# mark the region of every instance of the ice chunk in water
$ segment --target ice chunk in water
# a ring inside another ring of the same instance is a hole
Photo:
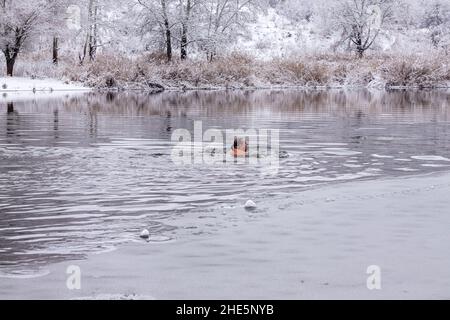
[[[140,237],[145,239],[149,238],[150,233],[149,232],[147,229],[145,229],[140,233]]]
[[[245,206],[244,204],[245,209],[250,210],[256,209],[256,205],[252,200],[248,200],[245,204]]]

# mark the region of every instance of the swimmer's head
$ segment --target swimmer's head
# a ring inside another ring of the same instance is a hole
[[[234,138],[234,142],[232,148],[233,149],[243,149],[245,151],[249,150],[248,149],[248,144],[246,140],[242,138],[238,138],[236,137]]]

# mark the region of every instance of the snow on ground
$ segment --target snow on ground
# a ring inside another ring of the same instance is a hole
[[[279,13],[274,8],[269,8],[266,13],[260,14],[255,22],[248,24],[248,31],[245,36],[239,37],[237,41],[231,48],[232,51],[243,52],[262,60],[269,60],[273,58],[280,58],[287,57],[292,55],[310,53],[330,53],[332,49],[340,40],[341,36],[339,32],[322,34],[318,25],[322,22],[316,21],[307,21],[303,20],[299,22],[294,21]],[[423,38],[427,38],[425,29],[420,29],[412,31],[406,34],[394,30],[382,29],[373,47],[376,51],[403,53],[409,50],[415,53],[432,49],[431,42],[423,44]],[[343,43],[343,47],[347,46]]]
[[[54,79],[35,79],[19,77],[0,77],[0,92],[9,91],[45,91],[72,90],[87,90],[87,88],[79,84],[73,83],[69,83]]]
[[[81,92],[91,90],[78,83],[70,83],[54,79],[34,79],[22,77],[0,77],[0,101],[8,101],[12,99],[17,100],[17,99],[22,100],[33,99],[37,97],[52,97],[66,95],[69,93]]]
[[[313,42],[311,30],[311,25],[307,24],[295,24],[284,16],[280,15],[273,9],[269,9],[267,13],[259,15],[257,21],[248,25],[248,35],[245,37],[240,37],[233,47],[233,50],[246,52],[248,54],[253,55],[260,59],[280,58],[300,50],[304,50],[307,46]]]

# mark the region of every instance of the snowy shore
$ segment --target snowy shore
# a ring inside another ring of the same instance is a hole
[[[70,79],[81,85],[67,84],[63,82],[47,84],[42,80],[32,80],[26,87],[31,90],[36,87],[68,90],[77,89],[81,86],[103,90],[135,90],[154,93],[164,90],[197,90],[240,89],[244,90],[267,89],[285,89],[290,88],[322,90],[332,88],[358,89],[365,88],[382,90],[387,89],[435,89],[450,88],[450,76],[449,65],[443,62],[447,61],[448,57],[436,54],[430,56],[387,54],[372,54],[360,59],[351,54],[303,55],[267,60],[261,60],[249,55],[235,53],[219,57],[211,62],[195,59],[184,61],[175,60],[169,63],[163,58],[156,59],[150,55],[142,55],[132,58],[124,56],[106,55],[98,55],[95,61],[81,65],[63,61],[57,66],[52,66],[51,73],[45,68],[34,68],[35,62],[26,56],[21,58],[21,65],[16,74],[25,77],[30,75],[44,79],[50,76],[56,79]],[[12,83],[9,88],[25,86],[19,79],[19,84]]]
[[[335,298],[344,299],[406,299],[419,298],[450,299],[450,234],[447,229],[450,222],[449,207],[450,173],[432,175],[358,182],[326,186],[281,198],[258,201],[256,211],[248,212],[239,204],[212,210],[201,219],[188,215],[177,222],[181,227],[188,221],[197,225],[196,236],[180,228],[174,236],[174,240],[166,242],[156,241],[145,242],[136,235],[136,241],[123,246],[113,252],[89,256],[87,260],[68,261],[50,266],[43,270],[43,276],[25,279],[0,277],[0,298],[67,299],[73,298],[132,299],[146,298],[201,299],[297,299]],[[68,265],[78,265],[81,269],[81,290],[68,290],[66,286]],[[367,267],[377,264],[381,271],[381,290],[369,290],[366,285]],[[240,221],[231,225],[225,221]]]
[[[34,79],[23,77],[0,77],[0,101],[21,100],[25,100],[39,98],[53,97],[66,95],[83,92],[91,90],[90,88],[86,87],[79,83],[71,83],[53,79]]]

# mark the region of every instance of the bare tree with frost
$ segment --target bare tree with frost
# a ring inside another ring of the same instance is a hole
[[[340,3],[340,7],[336,12],[336,18],[339,26],[342,28],[344,37],[343,38],[344,41],[349,41],[357,53],[358,57],[362,58],[365,51],[369,49],[374,43],[378,36],[383,26],[392,15],[392,0],[342,0]]]
[[[255,0],[204,0],[202,5],[203,11],[204,26],[203,29],[205,32],[202,43],[202,47],[206,52],[208,61],[212,61],[214,57],[218,54],[218,50],[241,31],[245,30],[246,24],[253,19],[264,2]]]
[[[423,26],[428,29],[430,38],[432,45],[436,48],[442,48],[447,49],[450,44],[450,38],[449,40],[450,31],[450,5],[445,1],[433,1],[429,9],[425,11],[423,22]]]
[[[192,21],[196,18],[196,14],[195,10],[201,0],[179,0],[179,18],[178,18],[180,25],[181,29],[180,40],[180,56],[181,60],[185,60],[187,57],[187,49],[189,42],[189,33],[192,29]]]
[[[137,0],[138,4],[142,7],[141,16],[141,33],[154,32],[155,26],[163,36],[165,45],[165,49],[167,60],[171,61],[173,56],[172,47],[173,29],[175,25],[173,16],[174,4],[175,6],[174,0]]]
[[[0,49],[3,53],[5,57],[7,74],[9,76],[13,76],[14,66],[19,54],[23,48],[25,42],[31,39],[38,34],[39,30],[51,23],[53,9],[59,2],[55,0],[36,0],[32,1],[22,0],[0,0]]]

